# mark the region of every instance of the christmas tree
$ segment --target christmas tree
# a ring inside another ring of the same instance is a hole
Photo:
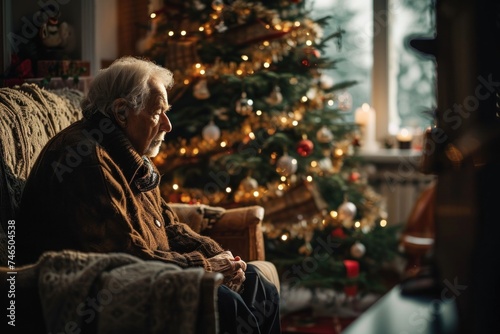
[[[139,43],[143,55],[172,70],[177,83],[168,95],[172,109],[169,113],[173,128],[155,162],[163,175],[162,192],[169,202],[198,203],[227,207],[258,204],[266,209],[264,228],[266,243],[266,259],[275,263],[288,283],[346,289],[354,283],[366,291],[380,290],[379,272],[382,265],[395,255],[397,243],[395,229],[387,226],[382,199],[367,183],[368,170],[364,169],[356,153],[358,130],[352,119],[352,102],[348,90],[356,81],[334,83],[328,73],[341,64],[340,59],[333,59],[323,52],[328,43],[336,43],[340,49],[344,32],[339,27],[326,35],[324,28],[333,19],[328,16],[312,21],[308,2],[297,0],[263,1],[199,0],[150,2],[151,24],[147,36]],[[302,265],[306,270],[299,273]]]

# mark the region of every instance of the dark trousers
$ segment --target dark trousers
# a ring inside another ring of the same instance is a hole
[[[244,288],[241,294],[234,292],[224,285],[219,287],[218,294],[219,325],[221,334],[276,334],[281,333],[279,305],[279,296],[276,287],[262,275],[258,269],[250,264],[248,264],[245,274]]]

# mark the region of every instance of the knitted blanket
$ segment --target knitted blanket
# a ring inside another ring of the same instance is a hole
[[[201,279],[204,273],[203,268],[181,269],[175,265],[154,261],[144,261],[129,255],[120,253],[102,254],[65,251],[44,253],[37,264],[39,275],[39,288],[47,331],[53,333],[61,333],[70,328],[75,332],[79,329],[84,333],[180,333],[187,334],[196,332],[197,320],[199,312]]]
[[[25,182],[37,157],[48,140],[61,130],[82,117],[80,106],[80,102],[84,94],[77,90],[63,89],[48,91],[33,84],[25,84],[12,88],[0,88],[0,223],[4,226],[0,230],[0,262],[5,265],[5,236],[2,230],[6,229],[7,221],[15,219]]]

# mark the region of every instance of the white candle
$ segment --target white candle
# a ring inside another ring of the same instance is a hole
[[[356,109],[355,116],[355,123],[361,126],[365,126],[367,124],[369,115],[369,110],[370,108],[368,104],[366,103],[365,102],[362,106],[362,107]]]
[[[407,129],[406,128],[402,128],[399,132],[396,137],[398,141],[403,141],[405,142],[410,141],[412,140],[412,136],[411,132]]]
[[[413,136],[411,132],[407,129],[406,128],[402,128],[398,133],[396,136],[396,138],[399,144],[399,148],[402,149],[409,149],[411,146],[411,142],[413,138]]]
[[[375,110],[366,103],[364,103],[361,107],[356,110],[355,117],[355,122],[360,126],[362,134],[362,148],[366,150],[376,150],[378,147],[376,140],[376,136],[375,132],[376,126],[376,119]]]

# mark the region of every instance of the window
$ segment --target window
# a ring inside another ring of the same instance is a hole
[[[328,15],[332,16],[328,22],[328,26],[324,27],[324,35],[328,35],[336,31],[341,27],[345,32],[342,38],[340,47],[335,43],[330,43],[326,51],[328,57],[336,60],[341,59],[336,68],[328,73],[332,78],[334,82],[355,80],[359,83],[347,90],[352,95],[352,110],[354,115],[354,110],[366,102],[370,102],[371,90],[371,71],[373,62],[372,51],[373,24],[372,19],[372,0],[312,0],[312,17],[318,19]]]
[[[394,83],[395,90],[390,95],[390,102],[396,105],[390,109],[395,115],[389,114],[389,133],[395,134],[400,127],[413,128],[425,128],[431,124],[432,118],[432,109],[436,106],[435,87],[435,65],[432,59],[413,50],[409,45],[409,41],[412,37],[423,38],[430,38],[434,36],[435,27],[434,20],[434,6],[431,5],[431,1],[389,0],[390,21],[389,30],[389,80]]]
[[[377,116],[377,140],[382,141],[389,135],[395,135],[401,127],[425,129],[433,121],[430,112],[435,107],[435,66],[431,58],[418,53],[409,46],[409,40],[413,37],[433,37],[435,30],[433,0],[423,1],[399,0],[312,0],[313,17],[319,18],[328,13],[332,16],[328,30],[324,33],[332,32],[340,27],[346,31],[342,43],[342,49],[337,50],[333,44],[329,52],[333,58],[344,59],[332,73],[333,81],[358,80],[359,84],[349,89],[353,102],[353,112],[366,101],[375,108]]]

